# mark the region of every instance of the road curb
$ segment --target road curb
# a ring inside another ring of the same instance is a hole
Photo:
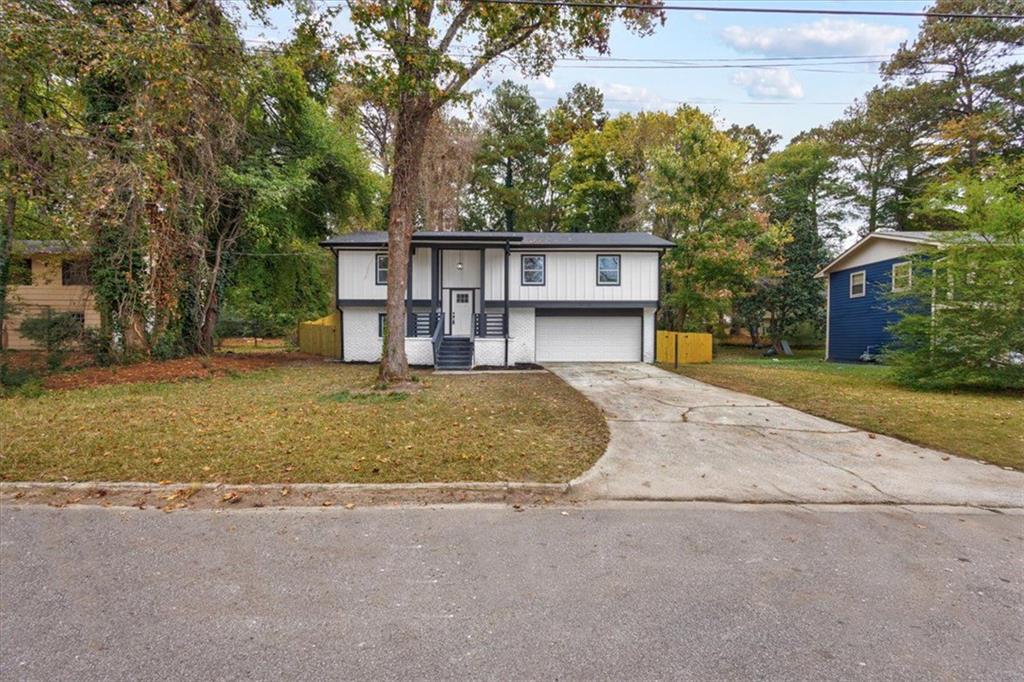
[[[402,496],[475,494],[506,495],[518,494],[531,495],[562,496],[568,493],[569,483],[491,482],[445,482],[378,484],[332,483],[291,483],[285,482],[269,484],[201,483],[192,482],[86,481],[64,482],[32,481],[0,481],[0,494],[14,494],[19,492],[88,493],[101,490],[110,493],[141,494],[167,492],[184,489],[199,491],[254,493],[276,493],[284,489],[296,494],[326,494],[344,496],[384,496],[394,499]]]

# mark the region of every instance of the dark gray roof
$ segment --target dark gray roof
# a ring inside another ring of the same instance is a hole
[[[413,243],[427,243],[462,242],[479,243],[490,242],[509,243],[521,248],[654,248],[658,249],[671,248],[673,243],[646,233],[636,232],[587,233],[539,232],[499,232],[495,231],[457,232],[441,232],[419,231],[413,234]],[[333,236],[321,242],[323,247],[357,246],[384,246],[387,242],[387,233],[382,231],[358,232]]]
[[[61,240],[14,240],[12,244],[12,252],[16,254],[28,255],[35,254],[79,254],[88,253],[88,248],[84,243]]]

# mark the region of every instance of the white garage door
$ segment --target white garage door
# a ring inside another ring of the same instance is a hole
[[[599,315],[577,316],[540,316],[536,317],[536,357],[538,362],[641,361],[641,332],[642,318],[638,316],[603,316]]]

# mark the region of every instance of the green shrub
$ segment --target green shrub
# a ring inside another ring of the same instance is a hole
[[[62,312],[54,312],[48,308],[41,315],[25,318],[18,329],[22,335],[44,348],[47,354],[47,363],[51,370],[56,370],[62,365],[71,344],[81,339],[83,332],[83,318],[81,314]]]
[[[906,311],[892,329],[897,344],[886,359],[894,366],[894,377],[903,384],[924,388],[971,388],[1024,389],[1024,191],[1024,162],[1014,166],[998,165],[965,175],[935,189],[929,199],[962,230],[942,238],[943,245],[936,253],[914,259],[911,291],[892,295],[901,297],[893,303]]]

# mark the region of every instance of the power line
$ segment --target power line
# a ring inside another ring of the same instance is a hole
[[[652,5],[633,2],[606,2],[586,0],[474,0],[481,4],[592,9],[626,9],[648,11],[681,11],[696,12],[804,15],[855,16],[902,17],[953,19],[977,19],[1024,20],[1024,15],[992,13],[930,12],[919,12],[892,10],[858,10],[811,8],[772,8],[758,7],[683,5]]]

